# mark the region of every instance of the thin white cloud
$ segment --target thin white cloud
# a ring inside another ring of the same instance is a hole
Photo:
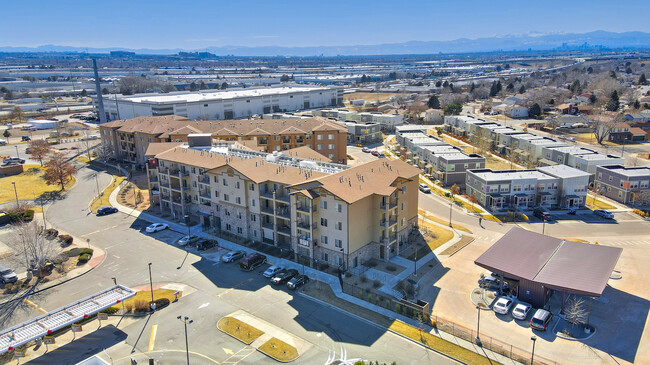
[[[256,35],[258,36],[253,36],[253,38],[258,39],[265,39],[280,38],[280,36],[276,35]]]

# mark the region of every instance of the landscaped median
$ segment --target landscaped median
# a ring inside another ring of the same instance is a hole
[[[104,190],[100,196],[95,198],[91,203],[90,207],[93,212],[101,207],[106,206],[110,206],[109,201],[109,197],[112,192],[119,186],[126,177],[124,176],[113,176],[113,179],[110,185]]]
[[[260,346],[258,349],[261,352],[277,361],[283,362],[287,362],[292,361],[298,358],[299,354],[296,348],[274,337]]]
[[[218,329],[239,340],[248,345],[264,334],[264,332],[235,318],[231,317],[224,317],[219,320],[217,325]]]
[[[493,360],[489,359],[463,347],[431,334],[425,331],[409,325],[401,321],[395,320],[388,329],[393,332],[413,340],[435,351],[439,352],[452,358],[468,364],[483,364],[494,365],[499,363]]]
[[[111,314],[119,312],[124,307],[124,313],[142,314],[150,312],[151,306],[151,300],[152,296],[150,290],[137,291],[136,295],[126,300],[122,303],[116,304],[109,308],[104,312]],[[169,289],[154,289],[153,293],[154,303],[156,303],[156,309],[162,309],[181,296],[183,292],[179,292]]]

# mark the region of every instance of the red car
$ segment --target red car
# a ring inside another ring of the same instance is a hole
[[[372,155],[377,157],[379,156],[379,152],[375,150],[374,150],[370,152]]]

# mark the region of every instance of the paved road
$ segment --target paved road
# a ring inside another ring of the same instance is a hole
[[[218,319],[237,310],[242,309],[313,344],[295,363],[314,364],[325,363],[331,353],[347,353],[347,357],[413,364],[429,362],[451,364],[455,362],[348,314],[279,288],[273,287],[260,275],[261,269],[251,273],[244,273],[234,266],[208,260],[187,252],[171,243],[180,237],[180,233],[165,231],[149,235],[140,231],[147,223],[122,214],[99,217],[90,214],[87,204],[95,194],[94,170],[84,167],[79,172],[78,185],[70,191],[66,199],[54,203],[47,211],[50,223],[107,250],[106,261],[87,275],[31,298],[42,310],[51,311],[74,300],[94,293],[112,284],[111,278],[115,277],[119,283],[134,287],[147,286],[149,282],[148,263],[151,262],[154,285],[166,283],[186,284],[185,296],[168,308],[121,329],[126,340],[112,341],[98,333],[95,342],[85,344],[87,350],[107,348],[104,358],[122,359],[124,364],[135,348],[135,355],[148,350],[152,325],[158,325],[152,356],[164,363],[178,363],[185,348],[182,323],[175,318],[179,315],[188,316],[195,321],[188,328],[190,349],[219,362],[227,360],[243,364],[272,363],[270,359],[215,329]],[[54,351],[41,363],[57,363],[75,360],[88,352]],[[21,307],[10,323],[14,323],[39,315],[35,311]],[[104,186],[110,182],[110,176],[99,173],[99,185]],[[193,355],[202,360],[196,363],[211,363],[208,359]],[[120,332],[115,332],[116,339],[120,337]]]

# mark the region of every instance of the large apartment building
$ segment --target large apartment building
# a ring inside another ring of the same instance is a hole
[[[616,201],[626,204],[650,205],[650,167],[626,167],[622,165],[608,165],[606,166],[598,166],[596,170],[595,187],[596,191]]]
[[[165,116],[161,117],[140,117],[110,122],[100,125],[100,135],[104,144],[110,146],[114,157],[118,160],[143,166],[146,161],[146,150],[150,142],[186,142],[189,134],[206,133],[211,135],[214,139],[226,141],[235,141],[265,152],[282,151],[307,146],[334,162],[344,164],[347,160],[346,149],[347,127],[341,123],[318,117],[299,119],[272,119],[209,121],[190,121],[183,117],[175,116]]]
[[[400,252],[400,243],[405,242],[409,233],[417,223],[418,205],[418,177],[420,170],[401,161],[376,160],[356,167],[298,158],[275,152],[270,154],[238,148],[235,142],[212,143],[209,136],[190,135],[189,142],[156,154],[147,164],[152,203],[162,211],[179,218],[186,214],[199,215],[204,226],[251,240],[290,249],[298,256],[316,262],[348,268],[353,268],[372,258],[387,260]],[[151,150],[159,148],[151,144]]]
[[[138,117],[178,115],[194,120],[198,119],[209,120],[226,120],[251,117],[256,114],[260,115],[273,112],[282,112],[342,105],[343,101],[343,89],[334,87],[312,86],[285,86],[281,87],[252,88],[223,90],[204,90],[192,92],[187,91],[162,94],[140,94],[128,96],[124,95],[103,99],[107,120],[128,119]]]

